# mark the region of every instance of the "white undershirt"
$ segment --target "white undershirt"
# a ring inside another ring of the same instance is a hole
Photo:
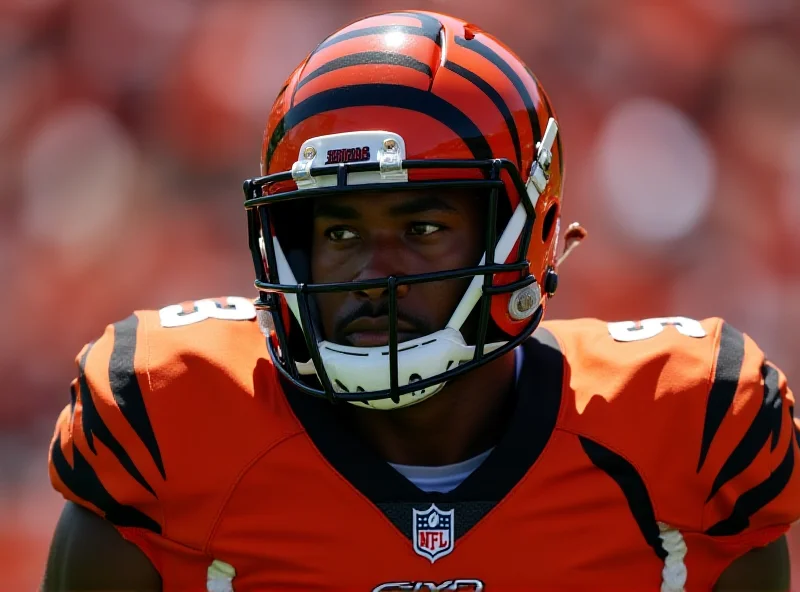
[[[492,452],[493,448],[490,449],[476,456],[458,463],[440,466],[423,466],[388,463],[395,469],[422,491],[446,493],[451,491],[457,487],[473,472],[477,469]],[[518,381],[521,372],[523,358],[522,349],[518,347],[515,350],[515,380]]]
[[[456,488],[487,458],[493,449],[489,449],[479,455],[458,463],[440,466],[419,466],[388,463],[421,490],[427,492],[437,492],[446,493]]]

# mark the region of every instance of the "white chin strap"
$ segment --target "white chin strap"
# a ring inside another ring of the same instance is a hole
[[[336,391],[353,393],[385,390],[390,388],[389,346],[369,347],[346,346],[323,341],[318,346],[324,367]],[[467,345],[458,330],[448,327],[434,333],[398,344],[398,386],[404,386],[425,378],[436,376],[473,358],[475,347]],[[403,407],[420,402],[441,390],[445,383],[440,383],[400,396],[397,404],[389,398],[362,402],[354,401],[355,404],[374,409],[385,410]],[[316,370],[312,361],[296,364],[301,374],[315,374]],[[488,353],[504,344],[494,343],[485,345],[484,351]]]
[[[474,277],[445,328],[437,332],[398,344],[397,362],[399,387],[437,376],[474,358],[475,347],[466,344],[460,329],[482,295],[483,275]],[[389,346],[357,347],[342,345],[322,340],[318,345],[323,366],[335,391],[341,393],[374,392],[390,389]],[[372,154],[387,161],[386,167],[381,159],[381,179],[361,179],[358,173],[351,173],[348,184],[367,182],[397,182],[393,167],[404,159],[404,146],[401,136],[387,132],[361,132],[313,138],[301,146],[300,159],[292,170],[299,188],[325,183],[325,177],[311,178],[307,173],[318,154],[330,154],[330,146],[345,145],[343,139],[357,137],[359,146],[369,146],[376,139],[390,137],[381,145],[375,145],[370,150],[362,149],[362,154]],[[527,186],[527,196],[534,208],[547,182],[544,164],[557,133],[556,121],[551,119],[539,148],[539,156],[533,166]],[[516,208],[496,245],[494,261],[503,262],[507,260],[524,227],[527,214],[521,202]],[[351,403],[372,409],[387,410],[400,408],[418,403],[440,391],[445,386],[444,382],[400,396],[396,403],[390,398]],[[279,282],[283,284],[298,284],[277,238],[273,237]],[[283,293],[289,307],[302,328],[296,294]],[[295,363],[301,375],[319,374],[312,361]],[[527,317],[540,306],[541,294],[537,285],[524,289],[534,294],[535,303]],[[484,352],[489,353],[505,345],[507,341],[485,344]],[[262,236],[262,256],[266,259]],[[388,153],[384,146],[392,146]],[[486,262],[483,256],[480,265]]]

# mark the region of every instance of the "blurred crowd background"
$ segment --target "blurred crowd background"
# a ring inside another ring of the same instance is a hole
[[[426,8],[455,14],[500,37],[530,65],[557,106],[567,158],[564,223],[579,219],[591,236],[563,268],[561,289],[549,311],[555,317],[594,316],[620,320],[659,316],[723,316],[758,340],[773,361],[800,385],[800,5],[794,0],[417,0],[412,4],[390,0],[3,0],[0,4],[0,275],[10,280],[0,294],[0,558],[4,590],[34,590],[62,501],[49,487],[45,458],[54,420],[67,399],[75,354],[110,322],[126,317],[133,309],[159,307],[183,300],[229,294],[254,295],[240,187],[242,179],[257,174],[263,125],[274,95],[293,67],[327,34],[358,17],[390,9]],[[793,534],[796,562],[800,567],[800,535]]]

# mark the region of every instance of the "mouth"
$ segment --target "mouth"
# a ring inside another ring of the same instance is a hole
[[[382,317],[362,317],[355,320],[346,326],[343,332],[345,341],[350,345],[357,347],[376,347],[388,345],[389,341],[389,317]],[[418,328],[403,320],[398,320],[397,327],[397,339],[399,343],[417,338],[423,335]]]
[[[358,331],[348,334],[345,338],[348,344],[357,347],[377,347],[389,345],[389,331]],[[414,332],[406,332],[398,331],[397,336],[398,343],[409,341],[419,337],[423,334]]]

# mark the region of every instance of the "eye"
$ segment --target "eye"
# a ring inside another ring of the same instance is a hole
[[[435,233],[445,228],[439,224],[424,222],[420,223],[414,223],[410,225],[409,230],[409,234],[417,236],[427,236]]]
[[[339,242],[352,240],[360,237],[354,230],[343,227],[334,227],[325,231],[325,234],[328,239],[333,242]]]

